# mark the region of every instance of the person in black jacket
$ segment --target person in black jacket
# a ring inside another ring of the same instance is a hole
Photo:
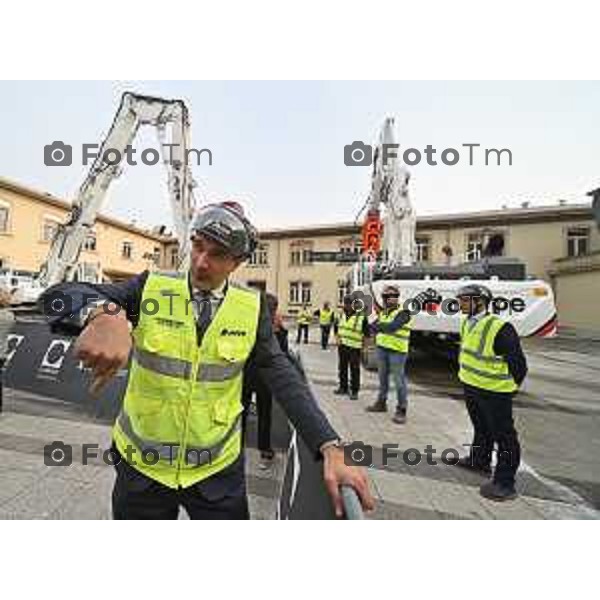
[[[56,330],[79,335],[73,355],[92,371],[92,392],[97,392],[122,368],[126,366],[132,351],[138,349],[131,332],[141,322],[152,318],[155,313],[143,305],[142,298],[150,273],[146,271],[123,283],[97,285],[70,282],[51,287],[42,296],[41,301],[51,326]],[[338,516],[343,514],[340,484],[354,486],[367,511],[374,506],[365,471],[345,464],[343,446],[299,372],[284,355],[273,332],[272,322],[265,301],[261,297],[254,341],[244,365],[244,376],[254,368],[259,378],[266,384],[315,456],[323,458],[323,476]],[[257,232],[245,217],[240,206],[233,203],[201,206],[192,220],[190,266],[184,276],[195,319],[197,344],[201,346],[233,284],[229,282],[230,276],[251,253],[256,244]],[[136,466],[117,456],[117,477],[113,491],[113,516],[118,519],[155,518],[177,518],[180,506],[186,509],[191,518],[248,518],[242,451],[232,464],[187,487],[171,488],[143,473]],[[176,326],[179,320],[167,320],[168,326]],[[163,368],[157,361],[153,368]],[[162,418],[163,411],[152,418]]]
[[[367,318],[362,312],[355,310],[353,296],[349,294],[344,297],[342,310],[334,321],[334,332],[338,350],[338,387],[333,393],[338,396],[349,395],[350,400],[358,400],[361,380],[360,376],[362,344],[365,337],[369,335],[369,326]],[[348,387],[348,369],[350,373],[350,391]]]
[[[325,301],[321,309],[317,309],[313,314],[319,321],[321,336],[321,347],[324,351],[328,349],[330,333],[335,320],[335,314],[329,302]]]
[[[271,443],[272,405],[273,396],[268,387],[256,373],[246,375],[244,380],[243,401],[246,413],[249,409],[253,393],[256,397],[257,418],[258,422],[257,441],[261,459],[260,468],[266,469],[270,467],[274,454]],[[281,317],[278,313],[278,299],[274,294],[266,293],[266,301],[273,328],[273,332],[283,353],[288,356],[288,331],[283,325]]]
[[[458,461],[457,466],[475,471],[487,476],[491,475],[491,460],[494,444],[498,446],[496,467],[491,481],[481,486],[480,491],[483,496],[493,500],[508,500],[516,497],[515,478],[520,462],[520,446],[512,414],[513,400],[527,373],[527,364],[516,329],[509,322],[499,323],[500,317],[490,314],[487,310],[493,294],[483,285],[469,284],[460,289],[457,295],[464,316],[461,328],[461,348],[459,377],[463,383],[466,405],[473,427],[474,435],[470,453]],[[491,343],[491,355],[487,355],[485,349]],[[486,338],[494,334],[493,342]]]

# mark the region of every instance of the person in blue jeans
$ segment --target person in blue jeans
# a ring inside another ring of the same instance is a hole
[[[389,285],[384,288],[382,295],[384,306],[376,321],[371,328],[376,337],[379,379],[379,390],[378,397],[375,403],[367,407],[367,412],[387,412],[387,399],[389,391],[390,376],[392,377],[396,388],[397,400],[395,412],[392,420],[399,425],[405,423],[407,418],[407,386],[405,372],[405,367],[409,349],[412,320],[411,312],[399,306],[400,290],[395,286]],[[429,289],[415,297],[414,301],[420,306],[437,296],[435,290]]]

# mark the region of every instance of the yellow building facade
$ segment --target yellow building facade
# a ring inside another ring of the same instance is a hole
[[[46,259],[57,226],[68,219],[70,204],[61,199],[0,178],[0,268],[35,273]],[[100,215],[81,253],[79,262],[88,273],[96,273],[100,280],[121,280],[147,269],[167,266],[169,257],[164,252],[171,238],[127,224],[115,219]]]

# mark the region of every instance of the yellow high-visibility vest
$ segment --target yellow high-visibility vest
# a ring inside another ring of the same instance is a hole
[[[338,334],[341,345],[353,348],[362,348],[363,335],[362,331],[364,316],[362,315],[354,314],[347,318],[346,315],[343,311],[338,319]]]
[[[128,384],[121,411],[113,428],[113,434],[117,449],[126,460],[145,475],[171,488],[188,487],[222,470],[237,459],[241,451],[242,378],[244,365],[255,343],[257,333],[260,299],[257,292],[230,283],[223,301],[206,330],[200,346],[197,342],[196,323],[186,275],[175,276],[151,272],[144,287],[139,324],[133,331],[134,347]],[[126,452],[133,448],[131,458]]]
[[[516,391],[518,387],[509,371],[507,362],[504,357],[498,356],[494,353],[494,343],[496,335],[505,323],[501,318],[495,315],[490,314],[480,319],[470,330],[468,324],[468,320],[465,316],[461,323],[461,342],[459,358],[459,379],[464,383],[471,386],[494,392],[510,393]]]
[[[300,324],[310,324],[312,319],[312,316],[309,310],[301,310],[298,315],[297,319],[297,323]]]
[[[413,320],[412,318],[403,326],[392,333],[386,333],[380,332],[376,334],[376,345],[400,353],[408,353],[409,349],[410,336]],[[391,311],[388,314],[381,312],[378,317],[379,324],[387,324],[391,323],[402,309],[398,308]]]
[[[329,309],[322,309],[320,310],[319,319],[320,325],[330,325],[332,320],[333,310]]]

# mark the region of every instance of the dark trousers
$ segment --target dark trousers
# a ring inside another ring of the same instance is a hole
[[[307,324],[298,324],[297,333],[297,341],[296,339],[297,344],[300,344],[302,335],[303,333],[304,343],[308,344],[309,325]]]
[[[259,380],[256,386],[256,399],[258,426],[257,428],[258,448],[261,452],[268,452],[272,451],[271,444],[272,403],[272,395],[267,387]]]
[[[513,394],[488,392],[465,384],[464,388],[467,409],[474,429],[473,445],[471,449],[471,459],[475,465],[486,467],[490,465],[492,449],[497,445],[497,463],[494,474],[494,481],[500,484],[512,486],[520,463],[520,446],[517,433],[514,425],[512,409],[513,405]]]
[[[360,372],[361,348],[352,348],[339,344],[338,347],[338,364],[339,386],[341,390],[348,391],[348,367],[350,370],[350,391],[353,393],[358,393],[360,386]]]
[[[272,409],[273,401],[273,397],[269,389],[255,371],[251,371],[246,374],[244,378],[242,393],[242,403],[243,407],[242,420],[242,445],[245,446],[246,442],[246,431],[247,421],[253,395],[256,394],[257,430],[257,441],[258,449],[262,452],[272,452],[271,441]]]
[[[320,326],[321,332],[321,346],[323,349],[327,349],[329,342],[330,333],[331,329],[331,325],[322,325]]]
[[[115,466],[117,475],[112,494],[112,511],[114,520],[178,519],[179,506],[183,506],[191,519],[222,519],[230,520],[249,519],[249,515],[245,483],[243,454],[237,461],[222,471],[194,485],[184,489],[173,489],[147,477],[121,459]],[[118,451],[113,445],[113,451],[119,457]]]

